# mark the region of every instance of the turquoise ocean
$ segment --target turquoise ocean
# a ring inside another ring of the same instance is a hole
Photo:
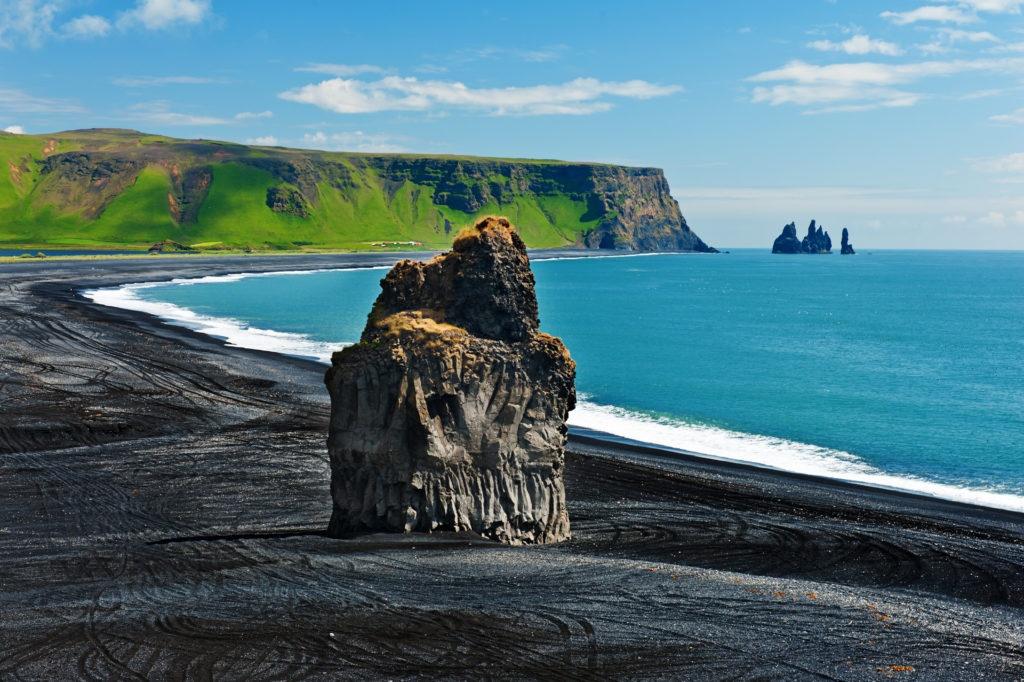
[[[1024,511],[1024,252],[942,252],[882,251],[852,256],[774,256],[763,251],[741,250],[719,255],[673,254],[534,260],[543,330],[562,337],[578,364],[579,405],[569,424],[625,438],[759,465],[901,489],[990,506]],[[227,276],[90,291],[97,302],[145,311],[243,346],[329,361],[330,352],[358,339],[384,273],[382,268]]]

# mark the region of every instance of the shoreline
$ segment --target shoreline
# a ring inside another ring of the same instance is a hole
[[[1018,514],[787,474],[574,435],[567,454],[566,485],[573,538],[557,545],[511,548],[460,535],[365,535],[342,541],[322,536],[331,510],[325,439],[329,406],[319,363],[235,347],[142,313],[101,306],[82,299],[75,290],[124,282],[227,273],[233,264],[207,259],[185,264],[51,264],[40,270],[0,266],[0,389],[5,409],[0,425],[0,597],[0,678],[167,677],[346,677],[681,678],[887,679],[895,665],[929,679],[1016,679],[1024,675],[1024,528]],[[323,258],[298,261],[300,269],[323,267]]]
[[[316,346],[329,346],[334,349],[343,348],[346,342],[322,342],[301,334],[236,325],[237,320],[197,314],[186,308],[170,304],[145,302],[137,308],[127,304],[132,300],[100,303],[96,294],[132,287],[143,288],[165,284],[201,284],[219,279],[308,274],[321,272],[388,268],[378,263],[366,264],[356,262],[336,267],[295,270],[235,271],[197,277],[186,277],[114,284],[94,289],[79,287],[76,291],[81,299],[91,304],[111,307],[153,317],[163,324],[187,329],[217,341],[226,347],[267,353],[313,363],[322,369],[330,365],[328,360],[315,354]],[[668,455],[679,455],[747,467],[778,474],[790,474],[823,483],[834,482],[849,486],[900,494],[926,500],[937,500],[974,509],[997,510],[1019,515],[1024,521],[1024,499],[1008,493],[956,486],[926,479],[890,474],[882,470],[872,476],[896,479],[892,485],[846,477],[840,471],[833,475],[808,472],[730,456],[705,453],[666,444],[641,440],[628,436],[570,424],[570,431],[582,429],[607,444],[625,444],[642,447]],[[554,249],[531,253],[531,260],[569,260],[587,258],[615,258],[689,254],[633,253],[627,254],[608,254],[597,252],[580,255],[567,250]],[[290,353],[257,343],[267,335],[275,341],[286,338],[301,347],[309,347],[310,353]],[[187,315],[170,316],[156,311],[160,308],[174,308],[197,316],[190,321]],[[945,495],[904,486],[914,484],[949,490]],[[991,504],[955,497],[983,497],[988,495],[998,498]],[[595,404],[597,408],[619,410],[614,406]],[[230,329],[225,335],[217,334],[218,324],[220,330]],[[350,259],[368,254],[346,254]],[[432,252],[418,256],[426,259]],[[372,254],[386,258],[387,254]]]

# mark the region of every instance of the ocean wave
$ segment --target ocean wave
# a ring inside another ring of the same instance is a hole
[[[762,467],[847,481],[877,487],[916,493],[943,499],[1024,513],[1024,496],[992,490],[965,487],[904,475],[889,474],[871,465],[852,453],[770,436],[739,432],[677,419],[653,416],[613,406],[594,403],[582,398],[570,416],[569,425],[608,434],[633,441],[670,448],[701,456],[756,465]]]
[[[863,484],[874,487],[911,492],[943,499],[1024,513],[1024,496],[992,490],[965,487],[904,475],[889,474],[871,465],[852,453],[769,436],[739,432],[673,418],[661,417],[593,402],[582,394],[575,410],[570,414],[569,425],[637,442],[679,450],[695,455]],[[99,304],[152,314],[170,323],[223,340],[227,345],[294,356],[329,364],[332,353],[352,343],[343,341],[323,342],[303,334],[261,329],[236,319],[205,315],[171,303],[147,300],[137,295],[140,290],[172,284],[183,285],[237,281],[246,278],[322,272],[326,270],[261,273],[243,273],[135,284],[84,291],[84,295]]]
[[[230,346],[284,354],[319,361],[329,365],[332,353],[352,343],[339,341],[331,342],[318,341],[306,335],[259,328],[233,318],[209,316],[171,303],[147,300],[138,296],[140,290],[168,284],[168,282],[129,284],[113,288],[104,288],[84,291],[83,295],[98,304],[152,314],[173,325],[180,326],[221,340]],[[234,275],[226,275],[170,282],[181,285],[191,285],[201,281],[210,282],[236,281],[242,277]]]

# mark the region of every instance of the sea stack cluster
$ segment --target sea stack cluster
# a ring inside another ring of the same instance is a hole
[[[784,226],[782,233],[774,240],[772,253],[795,254],[822,254],[831,253],[832,241],[829,234],[812,219],[810,223],[806,234],[801,241],[798,237],[795,223],[791,223]],[[844,228],[844,243],[848,242],[848,231]],[[844,246],[843,254],[847,253]],[[848,253],[853,253],[852,248]]]
[[[566,419],[575,402],[575,365],[561,340],[539,331],[537,299],[525,245],[507,219],[491,217],[457,235],[452,250],[427,262],[401,261],[386,276],[359,343],[335,353],[325,379],[332,401],[329,441],[333,511],[328,533],[335,536],[362,531],[469,531],[508,544],[556,542],[570,537],[563,478]]]

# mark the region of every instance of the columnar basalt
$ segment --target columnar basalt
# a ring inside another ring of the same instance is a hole
[[[575,365],[561,341],[540,331],[534,282],[524,244],[506,218],[487,218],[457,236],[451,251],[428,262],[402,261],[381,281],[382,288],[359,343],[336,353],[325,378],[333,404],[328,445],[331,458],[333,511],[328,533],[335,536],[362,531],[468,531],[509,544],[558,542],[570,536],[563,477],[566,418],[575,404]]]

